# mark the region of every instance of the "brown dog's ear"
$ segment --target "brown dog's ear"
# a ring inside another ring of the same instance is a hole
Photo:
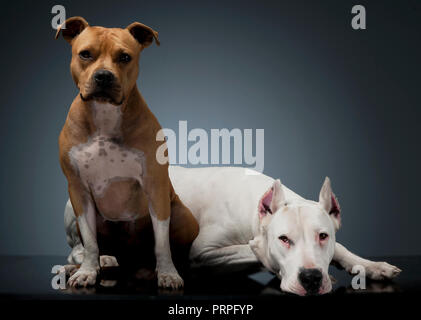
[[[63,24],[58,27],[55,37],[56,40],[59,36],[60,32],[62,33],[63,37],[67,42],[71,43],[74,38],[82,32],[85,28],[89,26],[88,22],[83,18],[78,16],[75,17],[72,17],[66,20],[64,24],[66,28],[62,28]]]
[[[131,24],[126,28],[139,43],[145,48],[152,44],[153,40],[154,38],[157,44],[159,47],[160,43],[160,42],[158,38],[158,32],[155,31],[151,28],[143,24],[138,22],[135,22]]]

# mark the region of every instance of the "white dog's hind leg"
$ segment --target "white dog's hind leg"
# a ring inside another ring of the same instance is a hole
[[[79,255],[77,254],[73,255],[74,250],[72,250],[72,252],[69,256],[68,258],[69,264],[65,265],[64,266],[66,272],[66,276],[71,276],[79,269],[81,264],[83,260],[83,253],[82,251],[82,256],[79,261],[78,259],[80,258],[74,259],[74,256],[78,257]],[[119,265],[116,258],[113,256],[103,255],[101,256],[100,257],[100,266],[101,268],[106,267],[118,267]],[[82,249],[83,251],[83,246]]]
[[[356,265],[360,265],[365,268],[366,275],[370,278],[376,280],[390,279],[396,277],[402,271],[395,266],[389,264],[385,262],[377,262],[368,260],[360,257],[347,250],[342,244],[336,243],[335,246],[335,250],[333,260],[350,273],[352,272],[352,268]]]
[[[68,263],[71,264],[79,265],[82,264],[84,256],[84,249],[82,244],[81,243],[72,248],[72,250],[67,259]]]
[[[204,250],[200,252],[195,256],[191,257],[193,263],[193,267],[210,266],[214,267],[221,266],[225,267],[229,270],[230,269],[237,269],[242,267],[247,268],[247,267],[256,266],[260,264],[253,252],[248,244],[243,245],[234,245],[226,247]]]
[[[68,256],[67,260],[69,264],[64,266],[67,276],[72,276],[79,268],[83,261],[84,257],[84,248],[77,230],[77,226],[76,217],[73,210],[70,200],[69,199],[65,206],[64,215],[64,222],[66,234],[66,238],[67,242],[71,248],[71,252]]]
[[[72,249],[72,250],[67,259],[69,264],[82,264],[84,256],[84,248],[78,232],[77,225],[76,217],[70,201],[69,199],[65,206],[64,217],[64,222],[66,234],[66,238],[67,242]]]
[[[77,217],[77,224],[79,228],[82,241],[84,245],[84,254],[83,261],[80,267],[68,280],[68,285],[74,287],[79,286],[86,287],[95,284],[98,272],[100,267],[99,264],[99,250],[96,235],[96,209],[93,201],[90,197],[86,199],[86,203],[80,216]]]
[[[119,265],[116,258],[113,256],[105,255],[101,255],[100,258],[100,266],[101,268],[106,267],[118,267]]]
[[[84,257],[85,251],[77,229],[76,217],[73,210],[70,200],[68,200],[65,209],[64,216],[64,220],[66,235],[66,239],[68,243],[72,250],[67,259],[69,265],[65,265],[66,274],[71,275],[77,270],[78,266],[82,264]],[[119,266],[117,260],[114,256],[102,255],[100,258],[100,267],[115,267]]]

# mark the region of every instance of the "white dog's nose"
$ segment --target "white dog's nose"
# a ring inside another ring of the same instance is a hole
[[[298,277],[299,281],[303,287],[307,292],[307,294],[317,294],[322,283],[323,276],[321,271],[317,269],[311,268],[313,269],[309,269],[301,268]]]

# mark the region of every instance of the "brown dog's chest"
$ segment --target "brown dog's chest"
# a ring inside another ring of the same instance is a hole
[[[143,183],[142,178],[144,170],[144,156],[142,151],[125,146],[120,134],[121,120],[121,111],[117,105],[94,103],[92,107],[92,113],[96,130],[86,143],[76,145],[70,149],[69,154],[72,164],[77,171],[85,187],[89,189],[96,203],[101,215],[106,219],[120,221],[132,220],[138,217],[138,212],[132,208],[136,202],[136,193],[141,194],[140,189]]]

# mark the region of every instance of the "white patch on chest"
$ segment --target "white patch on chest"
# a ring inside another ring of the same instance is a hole
[[[86,143],[74,146],[69,152],[69,156],[79,175],[84,185],[97,197],[101,197],[111,182],[118,180],[135,179],[142,185],[142,177],[144,160],[144,156],[142,151],[132,148],[127,148],[124,144],[121,138],[121,127],[122,115],[120,107],[105,103],[101,103],[93,102],[91,107],[96,131],[89,139]]]

